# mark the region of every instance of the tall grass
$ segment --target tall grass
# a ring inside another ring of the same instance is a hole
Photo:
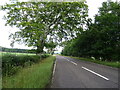
[[[43,60],[37,64],[33,64],[32,66],[24,68],[25,69],[20,69],[22,70],[15,75],[10,77],[3,77],[3,83],[2,81],[3,85],[3,88],[45,88],[46,86],[50,81],[52,73],[52,69],[55,58],[54,56],[51,56]]]

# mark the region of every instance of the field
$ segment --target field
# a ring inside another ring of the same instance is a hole
[[[0,56],[3,55],[9,54],[16,55],[35,55],[37,54],[29,53],[21,53],[9,52],[0,52]]]

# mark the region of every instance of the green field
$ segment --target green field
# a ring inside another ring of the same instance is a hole
[[[9,54],[16,55],[35,55],[37,54],[31,53],[21,53],[9,52],[0,52],[0,56],[3,55]]]

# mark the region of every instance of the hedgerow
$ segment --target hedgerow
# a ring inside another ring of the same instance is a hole
[[[3,76],[10,76],[15,74],[18,70],[19,69],[24,67],[29,66],[40,61],[41,60],[40,57],[39,55],[18,55],[6,54],[2,56],[2,72]],[[49,56],[50,55],[46,55],[44,54],[40,56],[42,57],[41,58],[45,58]]]

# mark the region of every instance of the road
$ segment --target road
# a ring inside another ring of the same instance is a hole
[[[84,61],[71,58],[67,57],[60,56],[56,56],[56,62],[55,67],[53,73],[54,73],[53,75],[53,79],[51,87],[54,88],[118,88],[118,70],[117,68],[113,68],[106,66]]]

